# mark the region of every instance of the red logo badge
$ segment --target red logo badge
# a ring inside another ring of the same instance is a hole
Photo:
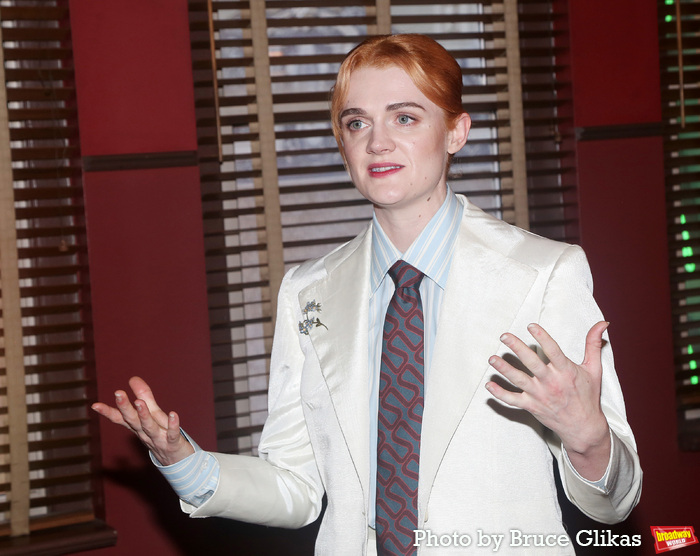
[[[673,527],[669,526],[651,526],[651,532],[655,542],[655,549],[657,554],[685,547],[699,542],[694,532],[694,528],[690,526]]]

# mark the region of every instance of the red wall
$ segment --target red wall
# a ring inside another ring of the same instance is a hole
[[[125,387],[128,377],[137,373],[150,380],[163,407],[179,411],[184,427],[205,447],[215,446],[204,265],[197,168],[183,163],[182,167],[85,173],[85,184],[99,392],[101,400],[110,400],[115,389]],[[676,442],[663,186],[663,152],[659,136],[578,141],[576,148],[582,244],[587,251],[595,279],[597,297],[608,319],[618,367],[645,474],[643,498],[630,519],[613,530],[643,535],[641,554],[653,554],[649,525],[693,525],[700,486],[689,474],[700,462],[699,454],[680,454]],[[83,156],[95,157],[195,151],[196,142],[186,0],[70,0]],[[312,532],[289,533],[217,520],[190,520],[179,512],[175,496],[150,465],[140,447],[125,430],[103,423],[101,433],[108,523],[118,529],[118,546],[94,554],[286,554],[310,552]],[[655,2],[634,0],[568,0],[575,126],[580,129],[660,122],[660,108]],[[575,526],[607,529],[574,516]]]
[[[126,388],[131,375],[141,375],[151,384],[163,409],[177,409],[184,427],[204,446],[215,447],[215,438],[202,227],[198,168],[186,162],[178,167],[85,172],[84,177],[99,399],[112,402],[115,389]],[[70,0],[82,152],[86,160],[109,161],[105,156],[121,154],[127,167],[147,155],[196,151],[196,134],[186,0]],[[104,422],[100,425],[107,522],[118,531],[118,544],[113,548],[95,551],[100,554],[176,554],[205,531],[179,512],[177,499],[151,465],[143,449],[125,429]]]
[[[577,159],[581,242],[588,255],[594,276],[595,295],[611,325],[609,330],[616,357],[616,365],[626,400],[629,419],[636,436],[644,475],[642,499],[627,522],[613,530],[642,535],[642,548],[627,553],[654,554],[650,525],[692,525],[699,528],[697,502],[700,497],[700,483],[694,479],[700,464],[700,453],[681,453],[677,446],[673,359],[665,213],[663,148],[661,136],[632,137],[634,124],[653,124],[661,121],[661,111],[655,2],[634,0],[569,0],[571,55],[575,124],[580,133],[595,126],[599,134],[606,130],[598,126],[611,126],[610,131],[628,131],[628,138],[577,141]]]

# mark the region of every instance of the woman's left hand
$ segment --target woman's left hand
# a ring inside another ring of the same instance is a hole
[[[556,342],[543,328],[536,324],[529,325],[528,330],[541,347],[550,363],[544,363],[537,354],[521,340],[512,334],[506,333],[500,339],[520,360],[532,374],[532,376],[512,366],[501,357],[493,355],[488,363],[522,392],[512,392],[491,381],[485,386],[493,396],[504,403],[528,411],[541,423],[559,436],[572,464],[580,475],[589,480],[598,480],[604,475],[610,455],[610,443],[608,423],[600,404],[602,374],[601,351],[603,344],[602,335],[609,323],[602,321],[595,324],[587,333],[584,359],[581,364],[576,364],[566,357]]]

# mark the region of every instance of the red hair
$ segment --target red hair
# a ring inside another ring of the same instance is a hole
[[[340,114],[347,99],[350,77],[353,71],[364,67],[381,68],[395,66],[405,71],[417,87],[426,97],[443,111],[447,129],[452,129],[460,115],[464,112],[462,101],[462,73],[459,65],[451,54],[437,42],[427,36],[418,34],[399,34],[374,36],[367,39],[351,50],[341,65],[335,84],[331,90],[331,121],[334,135],[342,154]]]

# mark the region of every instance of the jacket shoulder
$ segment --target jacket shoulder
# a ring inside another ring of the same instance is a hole
[[[464,226],[479,240],[504,256],[536,268],[551,266],[566,250],[578,250],[582,252],[580,247],[567,243],[546,238],[508,223],[485,212],[466,200],[464,214]]]
[[[304,288],[308,285],[324,277],[348,257],[358,249],[368,234],[371,234],[371,224],[364,231],[354,238],[338,246],[328,253],[320,257],[306,261],[289,269],[285,277],[285,281],[290,288],[298,291]]]

